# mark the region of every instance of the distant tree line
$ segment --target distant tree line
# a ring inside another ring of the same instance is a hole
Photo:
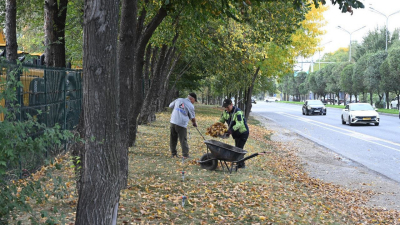
[[[353,44],[352,48],[356,50],[352,53],[350,63],[348,60],[348,53],[347,49],[340,49],[333,53],[324,55],[318,65],[314,65],[314,71],[309,73],[304,72],[300,72],[294,75],[288,74],[282,78],[278,88],[283,93],[285,101],[291,95],[300,100],[308,99],[310,91],[313,93],[313,98],[325,98],[325,96],[335,96],[339,97],[339,92],[344,92],[350,96],[350,101],[357,100],[364,102],[375,103],[376,107],[385,108],[385,103],[382,98],[386,95],[386,105],[389,109],[389,103],[391,99],[400,94],[400,51],[399,30],[396,29],[392,34],[388,34],[388,52],[385,51],[385,36],[386,28],[377,29],[366,34],[361,44]],[[377,95],[379,99],[373,102],[373,95]],[[334,62],[332,63],[320,63],[322,62]],[[346,97],[343,102],[346,104]],[[352,99],[353,95],[356,99]]]

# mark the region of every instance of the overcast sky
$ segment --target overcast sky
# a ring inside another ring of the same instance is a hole
[[[349,47],[350,35],[346,32],[336,27],[340,26],[352,34],[351,37],[352,41],[362,42],[362,39],[368,32],[373,30],[377,27],[381,28],[386,26],[386,17],[377,13],[371,11],[369,7],[372,7],[387,16],[393,13],[399,12],[390,16],[388,22],[389,31],[391,32],[396,28],[400,28],[400,0],[360,0],[365,4],[365,9],[353,9],[353,16],[349,13],[343,13],[338,9],[338,5],[334,6],[327,0],[329,8],[324,14],[325,19],[327,23],[324,28],[326,30],[326,34],[321,37],[322,39],[321,44],[324,49],[320,54],[321,58],[325,52],[333,52],[337,50],[341,47]],[[319,58],[319,53],[316,53],[313,57],[314,61]],[[303,64],[303,70],[307,70],[308,65]],[[357,30],[365,25],[365,29]],[[298,65],[297,69],[299,69]]]

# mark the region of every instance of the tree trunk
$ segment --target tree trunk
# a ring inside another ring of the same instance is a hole
[[[366,101],[366,95],[364,91],[362,93],[362,102],[365,103]]]
[[[53,67],[66,67],[65,50],[65,26],[67,11],[68,0],[60,0],[58,5],[58,0],[45,0],[44,8],[45,14],[45,21],[44,25],[45,35],[45,47],[46,45],[45,54],[45,65]]]
[[[119,96],[124,96],[119,98],[120,108],[120,122],[119,126],[121,134],[120,151],[120,169],[121,189],[126,188],[128,175],[128,157],[129,147],[128,142],[129,138],[130,112],[130,105],[133,94],[132,87],[133,65],[132,67],[134,49],[136,25],[137,5],[137,0],[123,0],[121,8],[120,33],[119,35],[118,58],[119,89]]]
[[[247,121],[251,110],[251,99],[252,93],[254,86],[255,81],[258,75],[258,73],[260,69],[258,66],[253,76],[252,81],[249,88],[248,89],[246,102],[246,106],[245,117]]]
[[[84,23],[84,42],[83,71],[84,77],[83,88],[84,136],[86,141],[84,145],[84,163],[82,167],[82,183],[79,194],[75,224],[92,224],[103,225],[115,224],[117,219],[117,212],[120,194],[120,152],[119,145],[121,136],[118,128],[120,122],[119,113],[119,77],[117,71],[117,57],[109,57],[117,54],[118,17],[119,13],[119,0],[106,1],[100,0],[85,1]]]
[[[16,23],[17,5],[16,0],[7,0],[6,3],[6,32],[6,59],[10,62],[14,63],[17,59],[18,57],[17,52],[18,44],[17,46],[16,27]]]
[[[135,47],[133,64],[134,70],[134,76],[132,81],[133,93],[133,99],[130,112],[131,112],[129,134],[129,146],[134,146],[136,139],[137,127],[138,125],[137,120],[140,113],[144,98],[143,89],[143,73],[144,59],[145,49],[150,39],[156,28],[160,25],[163,20],[167,15],[166,5],[162,5],[158,12],[143,30],[143,25],[146,15],[146,11],[144,7],[138,21],[137,35]]]
[[[370,104],[373,105],[373,99],[372,94],[373,96],[372,90],[370,93]]]
[[[387,107],[385,108],[389,109],[390,102],[389,93],[390,92],[386,92],[386,103]]]
[[[170,81],[171,75],[179,59],[181,54],[177,55],[179,56],[174,57],[175,53],[172,53],[171,60],[173,59],[172,65],[169,61],[167,65],[171,64],[170,67],[169,69],[168,67],[168,73],[166,77],[162,88],[161,89],[161,93],[158,99],[159,104],[157,110],[157,112],[159,112],[163,110],[166,104],[165,103],[165,97],[167,93],[168,89],[168,85]],[[174,51],[175,52],[176,49],[174,49]]]
[[[17,52],[18,44],[17,46],[16,29],[16,21],[17,5],[16,0],[6,0],[6,34],[5,32],[6,39],[6,47],[5,52],[7,61],[11,63],[15,63],[18,58]],[[11,65],[8,69],[7,76],[6,74],[6,79],[8,82],[11,78],[10,75],[20,69],[16,66]],[[16,105],[18,102],[18,100],[14,102],[13,100],[5,99],[5,107],[10,111],[14,110],[13,109],[12,105]],[[17,97],[21,96],[20,89],[18,88],[12,83],[6,82],[13,85],[8,87],[15,90],[15,94]],[[18,73],[14,73],[16,81],[21,81],[19,76],[20,72],[16,72]],[[19,101],[22,103],[24,101]],[[18,118],[18,113],[17,116]]]
[[[65,25],[66,21],[67,11],[68,0],[60,0],[59,3],[59,7],[57,11],[55,23],[56,25],[55,29],[55,33],[56,41],[54,46],[54,67],[60,67],[65,68],[66,66],[65,42]]]
[[[163,45],[158,59],[156,64],[156,68],[152,76],[150,88],[148,93],[143,103],[140,115],[138,119],[138,124],[145,124],[150,123],[155,120],[155,113],[157,104],[157,100],[161,92],[160,88],[164,83],[164,77],[166,72],[165,68],[165,64],[168,64],[169,60],[168,59],[170,52],[167,53],[167,46]]]
[[[400,93],[398,93],[396,92],[397,101],[398,101],[397,105],[397,109],[400,109],[400,96],[399,95]]]
[[[147,63],[145,63],[144,76],[144,95],[147,95],[149,91],[151,83],[151,76],[152,72],[151,65],[153,64],[158,52],[158,48],[154,48],[153,51],[153,55],[152,52],[151,42],[147,47],[145,55],[145,59]]]
[[[172,87],[170,87],[166,95],[166,97],[164,101],[164,107],[168,107],[170,102],[172,102],[172,99],[174,99],[179,96],[174,96],[174,93],[176,93],[176,85],[177,83],[185,72],[190,68],[190,63],[192,62],[189,62],[178,74],[175,79],[174,83],[173,83]],[[204,97],[204,93],[202,93],[202,102],[203,104],[207,104],[207,99],[208,98]],[[207,92],[208,94],[208,90],[207,88]]]

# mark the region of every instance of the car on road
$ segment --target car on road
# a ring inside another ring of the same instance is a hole
[[[341,120],[343,125],[347,123],[351,126],[355,124],[368,124],[372,123],[376,125],[377,126],[379,126],[380,120],[379,115],[373,107],[368,103],[351,103],[347,105],[346,106],[342,111]]]
[[[392,109],[397,109],[398,107],[398,98],[400,97],[397,97],[393,99],[392,100],[390,103],[391,110]]]
[[[257,104],[256,103],[256,99],[255,98],[251,98],[251,103]]]
[[[269,102],[273,102],[280,101],[275,97],[266,97],[268,98],[264,101]]]
[[[302,107],[302,114],[305,115],[317,114],[322,115],[326,115],[327,111],[327,110],[324,103],[323,104],[321,100],[306,100]]]

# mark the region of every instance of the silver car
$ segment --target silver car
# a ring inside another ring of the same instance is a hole
[[[376,111],[370,104],[366,103],[352,103],[347,105],[346,105],[345,109],[342,110],[341,121],[342,119],[342,124],[346,124],[347,123],[351,126],[355,124],[367,124],[372,123],[376,125],[377,126],[379,126],[380,120],[379,115]]]

